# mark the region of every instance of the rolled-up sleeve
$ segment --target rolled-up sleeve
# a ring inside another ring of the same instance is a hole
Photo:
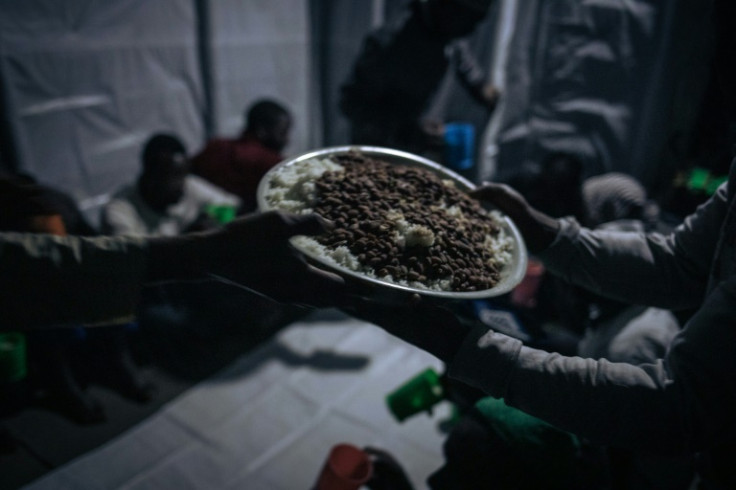
[[[641,304],[669,309],[685,309],[699,306],[705,295],[710,270],[727,206],[727,193],[725,187],[721,187],[716,195],[703,205],[670,234],[598,230],[594,231],[582,228],[572,219],[560,220],[561,227],[555,242],[539,256],[549,271],[571,283],[605,296],[633,304]]]
[[[129,321],[133,318],[146,273],[147,245],[144,239],[129,237],[103,237],[87,238],[0,232],[0,327],[4,329],[24,329],[36,327],[76,324],[88,325]]]
[[[736,277],[720,284],[674,340],[666,357],[656,363],[636,365],[564,356],[522,346],[519,341],[498,333],[480,330],[471,333],[449,366],[449,375],[497,397],[503,397],[508,404],[557,426],[598,443],[670,454],[680,454],[714,447],[733,438],[736,432],[733,416],[736,410],[736,327],[733,314],[736,307]]]

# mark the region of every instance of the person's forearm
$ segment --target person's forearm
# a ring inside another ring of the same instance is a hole
[[[695,259],[702,256],[712,257],[712,250],[695,254],[683,251],[681,244],[676,241],[675,236],[614,231],[593,231],[579,227],[573,220],[561,220],[562,228],[555,242],[537,255],[549,271],[569,282],[598,294],[633,304],[640,304],[670,309],[681,309],[698,306],[702,300],[707,282],[708,267],[706,263],[698,264]],[[708,234],[701,234],[698,239],[705,244],[709,239]]]
[[[193,233],[172,237],[153,237],[148,239],[148,255],[145,282],[150,283],[197,279],[201,278],[206,272],[205,262],[209,259],[213,259],[207,255],[213,253],[212,239],[216,232],[212,231]]]
[[[521,346],[518,340],[482,329],[475,330],[468,336],[449,367],[449,375],[476,387],[556,426],[586,437],[597,443],[664,453],[695,452],[733,439],[732,415],[736,409],[736,395],[732,388],[736,364],[736,331],[733,327],[733,313],[736,309],[736,275],[723,282],[710,294],[702,306],[673,341],[665,359],[651,364],[634,365],[563,356]]]
[[[35,327],[129,321],[133,316],[145,275],[147,248],[144,239],[116,237],[86,238],[17,233],[1,233],[0,241],[0,329],[22,329]]]
[[[604,295],[627,302],[671,309],[681,309],[698,306],[703,298],[721,226],[727,211],[727,189],[723,185],[710,200],[700,207],[669,235],[581,230],[573,220],[560,220],[562,227],[555,242],[539,255],[549,270],[574,284]]]
[[[667,385],[662,366],[635,366],[563,356],[521,346],[520,342],[498,333],[476,331],[468,339],[449,369],[449,375],[498,398],[504,398],[507,403],[558,427],[589,439],[595,443],[664,451],[683,451],[688,444],[688,435],[678,417],[676,387]]]

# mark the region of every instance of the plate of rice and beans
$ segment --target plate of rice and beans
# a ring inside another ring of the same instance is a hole
[[[280,210],[298,214],[317,213],[335,223],[334,229],[320,236],[300,236],[292,238],[292,244],[317,266],[377,287],[448,299],[476,299],[502,295],[512,290],[523,279],[527,263],[526,248],[518,230],[510,219],[496,210],[488,210],[466,194],[475,187],[470,181],[437,163],[407,152],[372,146],[342,146],[313,151],[282,162],[270,170],[259,183],[258,196],[259,210]]]

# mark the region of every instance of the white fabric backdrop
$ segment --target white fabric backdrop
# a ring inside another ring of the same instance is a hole
[[[22,169],[34,175],[41,181],[63,188],[82,200],[105,194],[137,174],[140,145],[154,131],[164,130],[176,132],[190,145],[202,139],[202,92],[196,55],[193,2],[175,1],[148,2],[136,0],[105,2],[34,0],[15,2],[11,0],[0,2],[0,66],[10,124],[14,135]]]
[[[274,96],[292,107],[296,121],[289,155],[315,147],[346,143],[346,126],[337,109],[337,93],[367,30],[384,16],[396,15],[405,2],[378,0],[160,0],[152,3],[139,0],[94,1],[80,0],[0,0],[0,88],[9,140],[1,156],[6,159],[17,148],[19,167],[43,181],[70,192],[92,216],[113,189],[136,176],[141,144],[155,130],[178,133],[193,153],[212,135],[231,136],[241,130],[244,107],[260,96]],[[614,170],[632,173],[650,187],[664,182],[683,155],[673,155],[673,148],[686,148],[705,83],[710,52],[706,37],[711,0],[555,0],[498,0],[489,22],[471,41],[503,90],[503,100],[487,126],[451,82],[444,85],[431,112],[455,120],[466,114],[486,133],[478,179],[502,176],[554,150],[567,150],[582,154],[590,174]]]
[[[582,157],[589,175],[614,170],[633,174],[650,187],[659,184],[675,163],[664,154],[675,132],[689,133],[707,81],[710,50],[708,40],[710,0],[678,0],[664,2],[645,0],[560,0],[553,2],[534,0],[503,0],[517,5],[508,8],[514,23],[513,35],[504,55],[498,57],[503,73],[503,101],[486,133],[487,158],[479,172],[485,178],[503,178],[526,162],[537,162],[551,151],[569,151]]]
[[[317,145],[309,118],[315,105],[310,95],[310,38],[307,0],[227,0],[209,1],[161,0],[154,2],[135,0],[98,1],[0,0],[0,73],[7,118],[21,170],[74,195],[94,222],[99,207],[118,186],[135,178],[138,172],[141,146],[152,133],[164,130],[179,135],[191,153],[197,151],[207,139],[207,110],[212,112],[212,134],[234,136],[242,129],[244,110],[249,103],[262,95],[278,98],[294,111],[295,125],[290,153],[301,152]],[[200,40],[200,13],[206,13],[208,38]],[[208,107],[203,72],[210,82],[212,107]],[[202,44],[211,56],[199,58]]]
[[[316,106],[309,97],[311,72],[308,2],[301,0],[219,0],[210,1],[212,60],[215,124],[214,130],[217,135],[234,136],[241,132],[245,108],[256,99],[262,97],[272,97],[282,102],[293,111],[295,119],[291,145],[287,149],[287,153],[300,153],[317,145],[313,135],[314,131],[309,123],[311,110]]]

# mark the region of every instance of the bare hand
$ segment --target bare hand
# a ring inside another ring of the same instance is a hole
[[[529,205],[522,195],[505,184],[486,183],[469,193],[472,197],[492,204],[509,217],[516,225],[523,236],[529,251],[533,253],[540,252],[550,245],[555,238],[559,229],[558,221]]]
[[[342,303],[344,295],[344,280],[338,275],[313,267],[288,241],[294,235],[314,235],[324,232],[331,224],[316,215],[297,215],[275,211],[254,213],[233,221],[224,227],[213,231],[187,234],[175,237],[158,237],[150,239],[148,281],[183,280],[214,276],[255,291],[278,301],[318,306],[334,306]]]
[[[341,277],[308,264],[303,256],[289,242],[289,238],[298,235],[315,235],[325,232],[330,226],[329,222],[316,215],[299,215],[273,211],[264,213],[256,213],[234,221],[225,226],[219,234],[216,253],[210,272],[220,275],[283,302],[293,302],[319,306],[331,306],[342,301],[344,282]]]

